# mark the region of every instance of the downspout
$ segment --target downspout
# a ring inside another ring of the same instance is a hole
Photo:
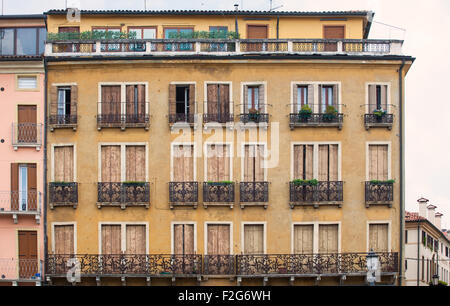
[[[277,36],[276,37],[278,41],[279,38],[279,16],[277,16],[277,25],[276,34]]]
[[[43,174],[44,180],[43,178],[44,187],[43,191],[44,191],[43,211],[44,227],[43,231],[44,233],[44,271],[42,276],[45,276],[46,266],[47,268],[48,248],[47,225],[47,91],[48,93],[47,87],[48,83],[47,72],[47,61],[45,55],[45,47],[44,49],[44,56],[43,60],[44,68],[44,142]],[[46,29],[48,32],[47,21],[47,15],[45,15],[44,18]],[[43,281],[46,282],[44,277]]]
[[[417,286],[419,286],[420,270],[420,243],[420,221],[418,221],[417,226]]]
[[[404,247],[403,243],[404,227],[404,208],[405,210],[404,195],[404,119],[403,96],[403,69],[406,61],[402,58],[402,63],[398,71],[399,73],[399,127],[400,133],[399,137],[400,147],[400,207],[400,243],[399,256],[400,260],[399,269],[399,280],[398,285],[402,286],[404,276],[403,275],[403,266],[404,262],[403,257],[404,252],[403,251]]]
[[[235,18],[235,31],[237,35],[237,38],[235,39],[240,39],[239,33],[238,22],[238,16],[236,13]]]

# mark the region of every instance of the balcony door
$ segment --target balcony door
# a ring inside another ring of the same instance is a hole
[[[190,182],[194,181],[194,149],[192,145],[177,145],[172,149],[174,150],[172,160],[173,158],[173,182]]]
[[[369,85],[369,114],[371,114],[376,110],[378,110],[382,109],[387,112],[387,85]]]
[[[247,38],[250,39],[267,39],[268,37],[268,26],[266,25],[247,25]],[[247,51],[265,51],[262,43],[248,43],[247,46]]]
[[[73,35],[72,39],[75,40],[79,38],[77,34],[81,33],[80,32],[80,28],[78,27],[59,27],[58,30],[59,33],[73,33],[72,35],[68,35],[66,36],[71,36]],[[61,52],[79,52],[79,45],[77,44],[59,44],[58,47],[58,51]]]
[[[146,108],[145,85],[141,84],[139,85],[126,85],[126,123],[145,123]]]
[[[133,255],[142,255],[146,254],[146,225],[131,225],[127,224],[126,227],[126,254]]]
[[[25,164],[11,163],[11,210],[18,211],[35,211],[37,208],[37,183],[36,164]]]
[[[245,255],[259,255],[264,254],[264,248],[265,250],[264,241],[264,224],[245,224],[244,227],[244,251],[243,249]]]
[[[195,111],[195,84],[181,85],[169,84],[169,114],[171,123],[180,122],[193,122]]]
[[[207,84],[207,112],[209,120],[210,121],[225,123],[230,116],[230,103],[229,98],[230,94],[229,92],[230,88],[229,84]]]
[[[66,123],[66,120],[70,118],[71,112],[71,87],[58,87],[58,92],[57,109],[58,123],[62,124]]]
[[[19,263],[19,278],[24,279],[30,278],[39,272],[38,269],[38,256],[37,235],[37,231],[18,231],[18,241]]]
[[[315,226],[311,224],[305,225],[300,225],[296,224],[298,225],[294,225],[294,251],[293,249],[294,254],[312,254],[313,252],[313,237],[314,232],[313,227]]]
[[[379,180],[384,181],[389,179],[388,174],[388,145],[369,145],[369,181],[374,180]]]
[[[319,107],[320,113],[326,113],[327,109],[327,107],[334,107],[335,110],[338,111],[337,89],[337,85],[319,85]]]
[[[338,181],[338,144],[326,144],[324,145],[319,145],[319,156],[318,163],[319,161],[319,166],[318,181]]]
[[[260,112],[260,113],[264,112],[264,108],[261,102],[263,97],[262,98],[263,92],[263,87],[264,86],[261,85],[257,86],[245,86],[244,99],[244,113],[248,114],[248,113],[252,114],[250,113]]]
[[[121,85],[102,85],[101,88],[102,101],[101,102],[101,117],[103,123],[121,123]]]
[[[244,152],[244,182],[261,182],[265,181],[264,154],[264,145],[245,145]]]
[[[376,252],[388,252],[388,224],[370,224],[369,227],[369,251],[372,250]]]
[[[54,254],[59,255],[71,255],[75,254],[74,239],[75,239],[74,234],[74,227],[73,223],[68,225],[54,225]]]
[[[294,145],[294,171],[293,176],[294,174],[294,179],[298,179],[309,180],[313,179],[313,154],[314,156],[313,149],[313,145]]]
[[[17,139],[18,143],[37,143],[37,105],[18,105],[18,124]]]
[[[194,224],[175,224],[173,230],[173,249],[175,255],[190,255],[195,254],[194,237]]]
[[[214,182],[226,181],[230,180],[230,159],[229,146],[225,145],[213,144],[207,146],[207,180]]]
[[[59,146],[54,148],[54,182],[65,182],[65,183],[74,181],[74,155],[73,146]]]
[[[320,224],[319,227],[319,253],[324,254],[334,254],[338,253],[338,225],[336,224]]]

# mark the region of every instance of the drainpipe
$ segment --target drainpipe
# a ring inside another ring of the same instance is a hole
[[[420,233],[420,221],[418,221],[417,228],[417,286],[419,286],[420,268]]]
[[[277,16],[277,31],[276,29],[277,41],[279,38],[279,16]]]
[[[400,133],[399,137],[400,147],[400,206],[400,243],[399,256],[400,260],[399,271],[399,281],[397,285],[402,286],[403,276],[403,251],[404,247],[403,243],[404,227],[404,208],[405,210],[404,195],[404,125],[403,92],[403,69],[406,61],[402,58],[402,62],[398,71],[399,75],[399,127]]]
[[[44,271],[43,275],[45,275],[45,270],[47,266],[48,245],[47,228],[47,115],[47,86],[48,82],[47,73],[47,62],[45,57],[44,59],[44,71],[45,75],[44,80],[44,121],[44,156],[43,161],[44,167],[43,172],[44,180],[43,178],[44,186],[43,216],[44,222],[44,230],[43,228],[44,234]],[[45,278],[44,281],[45,284]]]

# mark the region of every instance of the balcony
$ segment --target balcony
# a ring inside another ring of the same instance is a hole
[[[197,208],[198,202],[198,182],[169,182],[169,204],[171,209],[177,206],[180,207],[190,207]]]
[[[174,123],[180,126],[180,127],[185,126],[194,126],[197,121],[196,114],[195,109],[196,111],[196,102],[175,101],[177,102],[169,102],[169,113],[168,117],[169,121],[169,125],[173,127]]]
[[[371,205],[387,205],[391,208],[393,203],[394,197],[394,186],[393,182],[384,182],[366,181],[365,184],[365,199],[366,207],[369,207]]]
[[[33,216],[36,220],[37,224],[40,224],[41,210],[41,193],[36,191],[0,191],[0,215],[8,215],[12,216],[14,223],[17,224],[18,222],[18,216]]]
[[[148,112],[148,102],[138,102],[137,104],[124,102],[99,102],[97,120],[97,126],[99,131],[102,128],[121,128],[121,130],[125,130],[127,128],[142,128],[149,129],[150,123]]]
[[[392,114],[384,114],[381,116],[379,116],[375,114],[365,114],[364,117],[364,123],[366,130],[377,127],[392,129],[394,115]]]
[[[47,255],[46,275],[48,282],[53,278],[66,278],[67,272],[78,264],[80,275],[82,277],[96,277],[100,282],[100,277],[120,277],[124,282],[126,277],[163,277],[176,279],[176,277],[181,278],[197,278],[202,272],[202,255],[177,255],[155,254],[144,254],[140,255],[132,254],[102,255],[92,254],[63,255],[56,254],[56,255],[51,254]]]
[[[338,207],[342,207],[343,199],[343,181],[320,181],[315,185],[292,182],[289,183],[290,193],[290,207],[293,208],[296,206],[306,206],[310,205],[317,208],[322,205],[337,205]]]
[[[100,40],[50,40],[46,42],[45,57],[90,57],[94,56],[117,57],[131,56],[136,57],[174,57],[200,55],[213,57],[234,56],[240,56],[248,54],[257,55],[309,55],[313,56],[320,55],[340,55],[375,56],[402,55],[402,47],[403,41],[399,40],[318,39],[189,39],[125,39],[111,40],[104,39]]]
[[[240,114],[240,122],[244,124],[252,123],[257,124],[262,124],[265,126],[267,126],[269,122],[269,114],[267,113],[244,113]]]
[[[269,194],[269,182],[240,182],[240,205],[242,209],[246,206],[263,206],[265,210],[268,206]]]
[[[30,123],[13,123],[12,128],[12,144],[15,151],[20,147],[35,147],[39,151],[42,145],[42,124]]]
[[[309,115],[304,115],[297,113],[291,113],[290,116],[289,127],[290,125],[291,130],[297,127],[338,127],[338,129],[341,129],[343,124],[343,114],[339,113],[332,115],[324,113],[313,113]]]
[[[98,182],[98,198],[97,205],[99,209],[103,206],[110,207],[118,206],[124,209],[129,206],[142,206],[149,209],[150,203],[150,187],[148,182]]]
[[[50,209],[54,209],[54,207],[59,207],[70,206],[76,209],[78,202],[78,183],[74,182],[50,182],[49,185],[49,203]]]
[[[34,283],[37,285],[41,285],[42,267],[42,263],[37,259],[28,259],[6,258],[0,258],[0,283],[6,283],[12,285],[16,285],[19,283]]]
[[[203,182],[203,204],[206,209],[209,206],[228,206],[232,209],[234,204],[235,198],[235,184],[232,182]]]
[[[204,255],[203,271],[203,275],[210,276],[208,275],[221,276],[231,276],[236,274],[235,255]]]

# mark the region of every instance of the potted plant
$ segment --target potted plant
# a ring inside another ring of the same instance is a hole
[[[326,108],[325,112],[323,116],[323,117],[325,121],[331,121],[337,117],[337,111],[334,106],[330,105],[329,104]]]
[[[124,181],[123,184],[129,186],[144,186],[146,182],[138,181]]]
[[[318,180],[316,179],[305,180],[301,179],[294,179],[292,182],[293,184],[297,186],[304,185],[316,186],[318,184]]]
[[[307,120],[311,117],[312,111],[309,105],[306,104],[302,106],[298,114],[299,114],[299,121],[302,122],[309,121]]]
[[[376,109],[373,111],[373,115],[374,114],[377,121],[381,121],[384,115],[385,117],[386,113],[386,111],[382,108],[378,108],[380,109]]]
[[[219,181],[215,182],[211,181],[206,182],[210,185],[217,186],[223,186],[233,184],[233,181]]]
[[[248,110],[249,114],[249,120],[256,122],[259,122],[260,114],[259,110],[255,109],[256,108],[252,108]]]
[[[381,184],[391,184],[395,183],[395,180],[394,179],[390,179],[388,180],[372,180],[371,179],[370,184],[375,184],[373,185],[378,184],[378,185]]]

